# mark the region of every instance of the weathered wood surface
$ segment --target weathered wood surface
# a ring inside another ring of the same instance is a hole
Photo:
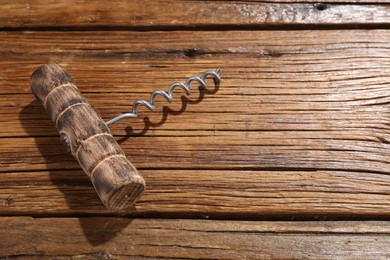
[[[1,68],[0,131],[2,186],[0,196],[4,201],[1,214],[107,214],[80,170],[78,164],[63,149],[55,129],[29,90],[28,79],[35,67],[48,61],[59,62],[73,74],[82,93],[105,119],[130,110],[132,101],[138,98],[146,99],[152,91],[158,89],[166,90],[172,81],[182,81],[188,76],[199,75],[206,69],[221,67],[222,83],[215,93],[201,95],[194,89],[191,100],[199,102],[181,104],[181,92],[175,93],[175,102],[169,105],[173,112],[162,113],[161,107],[168,104],[162,99],[157,112],[140,111],[148,120],[141,118],[124,121],[110,127],[128,157],[146,178],[147,190],[137,209],[140,214],[182,214],[196,216],[230,214],[242,217],[246,214],[257,216],[271,215],[386,216],[389,212],[388,116],[389,46],[390,32],[382,30],[328,31],[196,32],[197,39],[189,37],[194,32],[104,32],[107,37],[102,38],[103,32],[36,32],[30,33],[3,32],[0,45],[4,52]],[[71,44],[84,33],[83,42]],[[130,124],[134,131],[125,130]]]
[[[85,27],[140,27],[144,29],[148,28],[177,27],[203,27],[208,28],[212,26],[253,26],[257,27],[298,25],[303,26],[316,26],[341,25],[353,27],[358,25],[367,26],[388,26],[390,21],[390,6],[382,1],[372,1],[331,0],[324,4],[314,0],[284,2],[280,1],[188,1],[167,0],[150,1],[86,1],[66,0],[51,2],[40,0],[31,2],[7,0],[2,2],[0,9],[0,28],[10,28]]]
[[[260,218],[270,219],[274,218],[289,219],[293,218],[316,219],[338,219],[365,218],[386,218],[389,214],[389,196],[390,176],[383,174],[371,174],[366,172],[313,170],[279,171],[261,170],[203,170],[199,169],[189,170],[155,170],[140,170],[146,181],[147,185],[146,191],[136,205],[136,212],[128,211],[134,216],[146,216],[195,217],[204,218],[213,217],[233,219]],[[1,173],[0,182],[1,188],[0,215],[69,215],[76,214],[101,215],[114,214],[103,206],[88,179],[81,170],[55,170],[51,171],[17,172]],[[58,162],[58,166],[62,163],[58,156]]]
[[[5,256],[26,259],[37,259],[57,257],[63,258],[102,259],[124,259],[128,257],[147,258],[214,259],[240,259],[244,258],[289,259],[388,259],[390,255],[390,224],[386,222],[270,222],[234,221],[147,219],[105,218],[54,218],[2,217],[0,223],[0,257]]]
[[[0,7],[0,258],[36,259],[167,258],[238,258],[389,259],[389,222],[367,222],[389,219],[389,137],[390,33],[384,29],[389,28],[390,5],[386,1],[332,0],[325,3],[309,0],[280,1],[64,1],[6,1]],[[169,105],[162,99],[157,112],[141,111],[143,117],[114,124],[111,129],[126,154],[145,177],[148,188],[136,208],[110,219],[113,213],[104,208],[88,179],[62,146],[57,133],[45,112],[31,94],[28,83],[32,71],[45,62],[59,63],[72,73],[82,93],[105,120],[129,110],[133,100],[147,98],[154,89],[168,89],[169,84],[209,69],[221,68],[222,85],[210,93],[199,94],[195,87],[189,99],[180,98],[181,93],[175,93],[175,101]],[[357,222],[280,222],[244,221],[249,220],[313,220],[346,219],[365,220]],[[180,218],[202,218],[206,220],[184,220]],[[365,27],[370,30],[345,30]],[[129,215],[144,219],[128,219]]]

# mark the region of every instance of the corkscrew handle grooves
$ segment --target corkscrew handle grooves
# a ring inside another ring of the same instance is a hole
[[[81,94],[76,86],[72,77],[61,67],[55,64],[47,64],[38,68],[32,75],[30,81],[31,88],[36,98],[43,106],[51,118],[59,132],[61,138],[68,150],[78,161],[81,167],[91,180],[100,198],[107,208],[115,210],[123,210],[131,207],[140,196],[145,188],[145,184],[144,180],[133,165],[128,161],[124,153],[109,131],[108,127],[87,101]]]

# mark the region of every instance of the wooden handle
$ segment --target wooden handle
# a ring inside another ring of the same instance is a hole
[[[47,64],[38,68],[32,75],[30,81],[30,86],[37,100],[41,103],[48,113],[59,132],[61,138],[67,149],[78,161],[84,171],[91,180],[98,194],[102,201],[109,209],[118,210],[126,209],[133,205],[145,188],[145,184],[144,180],[131,163],[127,159],[124,153],[116,141],[111,134],[106,124],[90,105],[82,96],[75,84],[73,79],[61,66],[54,64]]]

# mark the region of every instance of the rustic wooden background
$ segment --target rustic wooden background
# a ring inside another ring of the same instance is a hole
[[[0,258],[39,259],[45,258],[117,259],[130,257],[143,258],[290,258],[389,259],[390,255],[390,127],[390,5],[377,0],[331,0],[324,4],[309,0],[289,1],[96,1],[24,1],[3,0],[0,7]],[[57,131],[31,93],[28,82],[33,69],[48,62],[60,63],[73,75],[80,90],[105,120],[129,110],[134,99],[146,99],[154,89],[167,89],[171,82],[180,81],[209,69],[221,68],[222,84],[211,93],[198,92],[194,86],[192,95],[185,99],[178,90],[172,105],[160,100],[158,112],[141,111],[142,117],[123,121],[110,127],[128,157],[146,179],[147,189],[133,211],[124,213],[110,212],[104,208],[87,177],[61,145]]]

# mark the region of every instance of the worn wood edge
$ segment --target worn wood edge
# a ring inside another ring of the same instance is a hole
[[[145,29],[154,27],[158,29],[165,27],[188,27],[192,29],[199,27],[210,28],[210,26],[226,25],[231,26],[245,26],[250,25],[259,26],[324,25],[354,25],[365,24],[378,25],[389,24],[389,6],[385,4],[370,2],[363,4],[345,1],[341,3],[275,3],[256,1],[252,2],[228,1],[160,1],[147,2],[141,1],[128,3],[124,2],[113,4],[106,2],[97,2],[79,1],[75,4],[65,1],[49,4],[45,1],[37,1],[33,3],[16,3],[12,1],[3,4],[0,8],[0,28],[46,28],[71,27],[75,28],[102,27],[140,27]],[[160,10],[175,10],[172,12],[165,12]]]
[[[119,213],[110,212],[102,205],[87,177],[80,170],[68,171],[47,171],[2,173],[0,196],[1,215],[55,215],[59,216],[84,215],[118,215],[129,214],[134,216],[165,217],[181,216],[199,218],[280,219],[351,219],[355,218],[382,219],[389,215],[389,175],[368,174],[364,172],[329,171],[323,170],[301,171],[242,170],[238,171],[228,170],[140,170],[149,186],[133,210]]]
[[[132,256],[143,257],[206,258],[210,259],[251,257],[284,258],[326,258],[363,259],[368,255],[377,259],[384,259],[389,257],[390,228],[388,222],[271,222],[237,221],[189,220],[181,219],[136,219],[114,218],[54,218],[0,217],[0,256],[5,257],[78,257],[95,257],[100,255],[106,259],[115,258],[123,258]]]

